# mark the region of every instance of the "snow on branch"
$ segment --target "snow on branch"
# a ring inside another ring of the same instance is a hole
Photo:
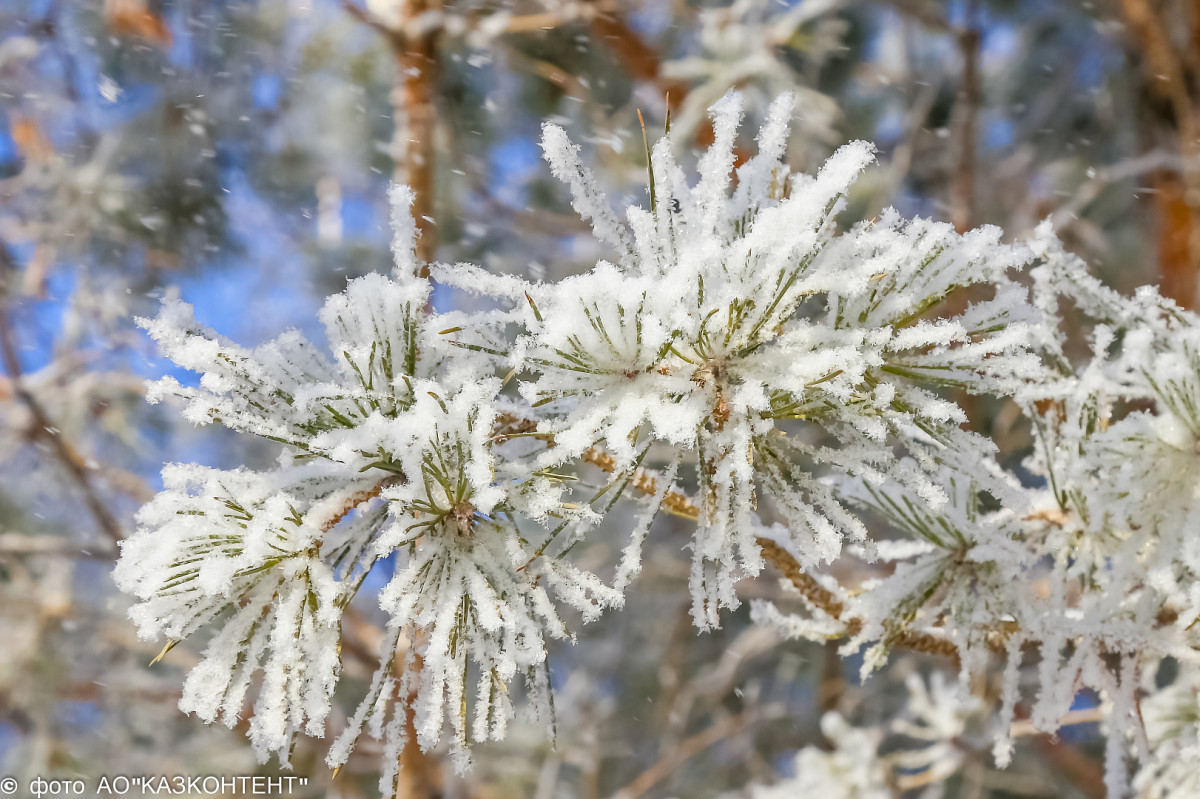
[[[958,234],[949,224],[887,212],[855,224],[842,213],[875,148],[859,141],[842,146],[815,175],[793,174],[784,157],[792,97],[775,101],[757,138],[760,152],[735,169],[742,105],[733,93],[711,108],[715,138],[690,182],[665,136],[651,150],[651,204],[618,218],[566,131],[547,123],[541,143],[550,169],[617,260],[554,283],[527,283],[467,265],[433,267],[437,280],[492,299],[498,311],[434,313],[415,253],[409,190],[392,188],[395,271],[353,280],[322,309],[328,353],[292,332],[248,350],[197,324],[188,305],[171,302],[143,325],[171,360],[201,375],[195,388],[167,379],[153,385],[150,400],[176,399],[186,418],[279,442],[279,466],[261,472],[168,465],[162,492],[144,508],[115,572],[143,637],[181,641],[207,626],[214,634],[184,689],[183,709],[233,724],[261,671],[249,733],[260,755],[286,755],[296,734],[321,735],[340,672],[340,614],[380,561],[396,564],[378,600],[389,621],[378,673],[327,759],[340,766],[363,733],[385,740],[384,790],[390,790],[411,701],[418,745],[435,747],[449,728],[460,765],[474,742],[502,738],[520,700],[509,688],[519,677],[528,703],[553,730],[547,659],[551,640],[568,639],[634,591],[655,518],[666,513],[692,521],[690,589],[695,625],[710,630],[740,601],[736,585],[773,564],[789,581],[778,601],[755,600],[752,618],[794,637],[843,638],[842,653],[864,651],[863,673],[883,667],[897,648],[936,654],[962,677],[957,687],[910,685],[919,714],[904,727],[940,742],[961,732],[956,712],[990,713],[997,763],[1007,765],[1017,702],[1029,698],[1031,729],[1056,730],[1084,687],[1105,697],[1109,789],[1183,779],[1162,753],[1196,750],[1142,725],[1146,676],[1167,658],[1194,662],[1200,553],[1193,540],[1200,467],[1200,320],[1146,289],[1129,299],[1103,286],[1042,227],[1032,242],[1006,242],[994,227]],[[1031,421],[1036,446],[1018,474],[999,465],[994,442],[967,426],[966,399],[1016,403]],[[881,738],[830,715],[825,724],[834,752],[803,751],[804,787],[848,780],[847,764],[875,751]],[[1091,359],[1073,363],[1057,310],[1066,298],[1090,318]],[[580,541],[610,543],[611,568],[594,573],[571,559]],[[859,773],[845,795],[883,795],[886,763]],[[926,782],[944,778],[958,763],[910,754]],[[855,560],[872,578],[841,586],[829,564]],[[985,702],[968,691],[993,669],[1002,672],[1000,694]],[[1132,753],[1147,769],[1129,777],[1124,764]],[[504,389],[501,374],[519,375],[516,395]],[[1159,691],[1159,704],[1185,700]],[[626,518],[622,540],[607,541]]]

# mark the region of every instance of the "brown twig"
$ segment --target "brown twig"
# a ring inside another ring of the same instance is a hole
[[[792,585],[798,590],[817,608],[833,619],[841,620],[844,612],[844,605],[836,596],[803,570],[795,559],[775,542],[760,536],[757,540],[765,560],[775,566]],[[851,630],[848,623],[847,632],[851,636],[861,629],[861,623]]]
[[[438,45],[444,28],[441,18],[442,0],[413,0],[403,5],[404,16],[396,27],[390,27],[350,0],[342,0],[341,7],[356,20],[381,33],[385,38],[396,64],[396,79],[391,93],[394,127],[391,149],[394,182],[409,185],[413,193],[412,213],[418,233],[416,249],[420,277],[428,278],[428,264],[434,260],[438,244],[434,220],[435,173],[436,159],[435,137],[437,120],[436,98],[439,75]]]
[[[1107,795],[1102,764],[1075,746],[1061,740],[1054,736],[1045,735],[1036,737],[1036,746],[1040,753],[1058,773],[1062,775],[1078,790],[1085,796],[1091,799],[1101,799]]]
[[[10,531],[0,533],[0,558],[37,557],[42,556],[76,558],[87,560],[111,561],[113,555],[112,551],[93,552],[86,547],[59,535],[32,535]]]
[[[579,78],[561,67],[548,61],[530,56],[518,50],[510,48],[509,59],[516,65],[524,68],[529,72],[552,84],[567,94],[581,98],[586,97],[586,86]]]
[[[963,71],[958,100],[957,142],[958,156],[952,184],[951,218],[956,229],[960,234],[970,230],[974,222],[976,178],[977,120],[981,98],[979,63],[981,35],[974,18],[975,7],[973,2],[968,2],[966,26],[956,34],[962,59]]]
[[[701,509],[680,492],[667,491],[663,498],[661,507],[667,513],[693,522],[699,520]],[[593,447],[584,451],[581,457],[583,461],[595,466],[610,475],[616,471],[616,462],[612,455],[599,448]],[[639,469],[633,474],[630,483],[634,489],[646,496],[655,496],[658,492],[658,478],[647,470]]]
[[[754,712],[747,710],[732,716],[726,716],[703,730],[683,740],[669,751],[663,754],[656,762],[614,795],[611,799],[636,799],[648,793],[652,788],[693,757],[731,736],[742,732],[758,721],[782,716],[782,709],[774,709],[773,712]]]
[[[1058,720],[1056,727],[1065,727],[1090,723],[1097,723],[1105,720],[1112,709],[1111,703],[1104,703],[1094,707],[1072,710]],[[1022,719],[1012,722],[1010,736],[1015,737],[1033,736],[1046,734],[1035,726],[1030,719]]]
[[[403,681],[397,672],[394,690],[394,702],[403,704],[406,743],[400,754],[400,766],[396,781],[395,796],[407,799],[419,799],[441,797],[443,777],[438,758],[422,750],[418,743],[415,723],[416,705],[415,690],[406,697],[400,697]],[[423,670],[423,660],[419,652],[419,643],[415,640],[409,643],[416,653],[411,667],[415,673]],[[394,662],[394,668],[399,669],[403,660],[397,656]]]
[[[414,196],[412,211],[419,237],[416,243],[416,253],[421,277],[428,277],[428,264],[434,260],[438,242],[434,225],[435,165],[436,161],[435,134],[437,115],[435,100],[439,69],[437,48],[441,32],[440,25],[430,25],[412,35],[390,38],[398,72],[398,80],[392,96],[395,121],[393,152],[396,182],[409,184]],[[434,15],[441,11],[441,0],[414,0],[404,5],[407,19],[414,20],[426,15]]]
[[[80,491],[89,510],[101,531],[115,544],[123,539],[121,528],[93,486],[87,467],[73,455],[73,450],[62,436],[61,432],[52,422],[36,398],[23,384],[21,367],[9,317],[4,304],[0,301],[0,352],[14,395],[27,409],[34,421],[29,434],[45,443]]]
[[[1183,185],[1178,205],[1187,211],[1179,222],[1186,232],[1186,257],[1179,259],[1186,264],[1186,273],[1180,275],[1178,265],[1164,263],[1164,289],[1184,307],[1195,308],[1197,299],[1197,278],[1200,274],[1200,124],[1189,84],[1194,85],[1197,75],[1190,74],[1173,43],[1169,29],[1170,22],[1149,0],[1120,0],[1120,7],[1143,57],[1147,85],[1150,91],[1169,104],[1177,132],[1178,147],[1183,160],[1181,173]]]
[[[67,439],[61,439],[70,459],[82,469],[88,472],[102,474],[106,485],[115,490],[140,503],[145,503],[153,496],[153,492],[142,477],[110,463],[98,463],[91,459],[86,459]],[[17,396],[14,386],[14,381],[7,377],[0,377],[0,401],[6,401]],[[101,378],[110,381],[120,378],[109,375]],[[81,368],[74,366],[68,368]]]
[[[975,0],[968,0],[963,27],[954,26],[936,4],[922,0],[878,0],[882,3],[915,20],[935,33],[952,35],[956,39],[962,63],[962,75],[954,108],[955,120],[955,164],[949,187],[950,218],[958,232],[963,233],[970,229],[974,222],[976,188],[978,115],[982,97],[979,63],[980,58],[981,34],[977,20]],[[911,143],[896,152],[902,165],[911,157]],[[925,102],[931,106],[936,97],[936,90],[925,94]],[[918,131],[929,108],[916,117]]]
[[[351,494],[338,509],[320,524],[320,529],[322,534],[326,533],[335,527],[348,515],[359,506],[373,499],[377,498],[386,487],[403,481],[402,477],[390,476],[384,479]]]
[[[391,36],[393,32],[389,28],[363,8],[359,6],[351,0],[341,0],[340,5],[345,12],[357,21],[374,29],[386,35]]]
[[[500,444],[515,436],[531,437],[552,445],[553,435],[537,432],[537,421],[508,413],[503,413],[496,416],[493,440]],[[701,509],[680,492],[668,491],[663,498],[662,509],[669,514],[694,522],[700,518]],[[607,474],[614,474],[618,468],[615,458],[601,448],[591,447],[582,453],[581,460],[594,466]],[[638,469],[631,479],[631,485],[640,493],[646,496],[655,496],[658,492],[658,478],[647,470]]]
[[[773,565],[815,606],[831,618],[843,622],[845,635],[852,637],[863,630],[863,621],[856,617],[844,618],[845,608],[841,600],[805,571],[793,557],[775,542],[759,536],[757,540],[764,559]],[[947,639],[929,634],[903,631],[890,638],[891,646],[957,659],[959,650]],[[553,436],[536,433],[537,422],[510,414],[501,414],[496,421],[495,440],[502,440],[515,435],[528,435],[553,444]],[[692,521],[700,519],[701,508],[679,492],[667,491],[662,502],[662,509],[670,514]],[[617,470],[616,458],[599,447],[592,447],[582,452],[581,459],[609,474]],[[648,470],[638,469],[629,482],[637,492],[645,496],[656,496],[659,490],[659,477]]]
[[[760,537],[757,541],[762,551],[764,559],[774,565],[808,601],[831,618],[843,622],[845,635],[852,637],[862,631],[864,623],[859,617],[845,618],[845,607],[841,600],[812,577],[804,572],[797,561],[785,550],[773,541]],[[959,657],[958,649],[953,642],[946,638],[928,633],[901,631],[889,637],[889,646],[948,658],[957,661]],[[1003,649],[1004,643],[1016,630],[1005,628],[989,636],[989,645],[997,649]]]

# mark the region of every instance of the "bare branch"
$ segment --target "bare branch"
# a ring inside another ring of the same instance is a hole
[[[123,536],[120,526],[94,488],[87,467],[77,458],[57,427],[52,422],[36,398],[23,385],[20,362],[9,317],[4,304],[0,301],[0,356],[8,373],[14,396],[26,407],[33,419],[31,435],[44,441],[80,491],[89,510],[102,532],[114,543],[121,541]]]

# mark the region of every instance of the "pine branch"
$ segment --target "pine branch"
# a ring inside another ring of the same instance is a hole
[[[843,622],[846,637],[852,637],[863,629],[864,620],[854,617],[844,619],[845,607],[836,596],[803,570],[798,562],[778,544],[764,537],[757,537],[756,541],[761,549],[763,558],[777,568],[789,582],[815,606],[832,618]],[[897,634],[891,645],[918,652],[951,658],[957,663],[959,655],[957,647],[949,640],[926,633],[905,632]],[[536,433],[537,421],[522,418],[512,414],[503,414],[497,418],[497,437],[501,439],[509,436],[534,434],[540,440],[553,444],[553,436]],[[670,514],[694,522],[700,518],[701,508],[679,492],[668,491],[663,500],[662,509]],[[584,451],[581,459],[608,474],[616,473],[616,459],[601,448],[593,447]],[[659,490],[658,477],[650,470],[639,468],[631,481],[632,488],[644,496],[655,496]],[[1003,649],[1003,642],[1013,630],[1007,630],[993,642],[997,649]]]
[[[358,491],[349,496],[339,508],[320,524],[320,533],[327,533],[335,527],[352,512],[360,506],[380,496],[381,492],[386,488],[397,483],[404,482],[406,478],[402,474],[390,476],[376,483],[372,486]]]

